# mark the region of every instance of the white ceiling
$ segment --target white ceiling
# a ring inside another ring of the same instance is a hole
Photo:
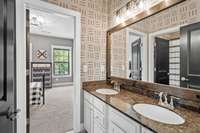
[[[36,10],[31,9],[30,12],[30,32],[34,34],[36,34],[50,36],[65,38],[74,38],[74,18],[70,16],[62,15],[63,14],[52,13]]]

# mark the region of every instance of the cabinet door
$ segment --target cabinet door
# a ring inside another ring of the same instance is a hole
[[[146,128],[142,127],[142,133],[153,133],[153,132]]]
[[[140,125],[134,121],[130,119],[118,111],[112,108],[109,108],[109,133],[116,133],[114,132],[119,133],[140,133]]]
[[[103,127],[102,128],[98,121],[94,119],[94,133],[105,133],[105,131]]]
[[[109,133],[127,133],[127,132],[114,123],[115,122],[110,122],[109,125]]]
[[[93,109],[91,105],[85,100],[84,101],[84,126],[85,130],[89,133],[93,133]]]

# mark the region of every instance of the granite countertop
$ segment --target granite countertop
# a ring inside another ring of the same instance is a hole
[[[83,89],[101,100],[107,104],[118,110],[130,118],[138,122],[142,125],[157,133],[200,133],[200,113],[191,111],[181,107],[176,107],[174,111],[175,112],[185,119],[185,123],[181,125],[172,125],[160,123],[153,120],[147,118],[134,111],[133,106],[134,104],[139,103],[158,104],[158,100],[136,93],[123,89],[116,95],[110,95],[110,96],[97,93],[96,90],[100,88],[112,88],[112,86],[105,83],[106,84],[101,84],[89,85],[83,86]]]

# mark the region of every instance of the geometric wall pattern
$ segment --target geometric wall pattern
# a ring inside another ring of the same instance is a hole
[[[126,39],[127,41],[126,30],[124,29],[122,30],[121,30],[112,34],[111,37],[111,42],[112,40],[111,45],[112,43],[111,48],[111,76],[126,78],[127,78],[127,64],[128,60],[127,55],[127,49],[128,45]]]
[[[149,33],[176,26],[181,25],[179,26],[186,25],[200,21],[200,0],[187,0],[187,1],[177,5],[173,7],[159,13],[130,26],[128,28],[146,33]],[[117,77],[126,77],[126,71],[123,66],[127,65],[127,58],[124,58],[124,60],[119,60],[128,54],[126,54],[127,51],[124,52],[124,49],[127,46],[123,43],[126,43],[126,34],[124,34],[124,30],[121,30],[116,33],[114,33],[112,41],[112,45],[114,45],[115,49],[121,49],[122,53],[116,50],[111,52],[112,53],[111,58],[115,59],[116,60],[111,60],[111,75],[114,76],[120,75]],[[121,1],[117,0],[111,0],[108,8],[109,8],[111,12],[109,12],[109,27],[113,27],[113,25],[116,25],[115,16],[116,9],[118,9],[122,7],[122,6],[126,4]],[[170,75],[170,84],[177,86],[179,86],[180,82],[179,81],[179,74],[180,64],[174,63],[173,65],[171,62],[170,66],[172,67],[170,70],[173,75]],[[169,60],[172,61],[176,59],[174,58]],[[119,42],[121,45],[121,47],[119,47]],[[169,49],[172,50],[176,48],[174,48]],[[175,54],[177,53],[172,53]]]
[[[116,10],[120,8],[126,4],[130,0],[44,0],[49,2],[60,6],[66,8],[77,11],[81,13],[81,66],[86,65],[88,68],[88,72],[84,72],[81,69],[81,77],[82,81],[101,80],[105,79],[105,74],[106,68],[105,70],[106,56],[106,31],[110,28],[116,25],[115,18],[115,14]],[[179,25],[184,25],[194,23],[200,21],[200,0],[186,0],[186,1],[173,7],[159,13],[133,25],[135,29],[146,32],[150,33],[156,31]]]
[[[84,81],[100,80],[104,80],[106,76],[106,68],[105,70],[106,64],[106,33],[108,26],[108,6],[107,1],[109,0],[48,0],[48,2],[58,5],[62,7],[77,11],[81,13],[81,80]],[[87,72],[83,72],[83,66],[87,66]]]
[[[168,28],[173,27],[179,25],[185,25],[193,23],[198,22],[200,21],[200,0],[186,0],[186,1],[177,5],[173,7],[163,11],[144,20],[133,25],[135,28],[136,29],[140,29],[140,31],[150,32],[154,32],[159,30]],[[121,0],[111,0],[108,8],[110,8],[111,9],[109,15],[109,27],[111,27],[114,25],[116,25],[115,16],[116,9],[118,9],[124,5],[124,3],[120,3],[119,1]]]

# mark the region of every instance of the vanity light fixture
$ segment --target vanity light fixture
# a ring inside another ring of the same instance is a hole
[[[141,12],[147,10],[153,6],[161,2],[162,1],[166,1],[164,0],[132,0],[127,3],[127,4],[116,11],[116,23],[121,23],[126,20],[126,19],[136,15]]]
[[[116,22],[119,23],[123,22],[125,19],[124,15],[122,14],[122,10],[119,10],[117,13],[116,18]]]
[[[130,16],[131,14],[131,2],[128,2],[126,5],[126,16]]]
[[[139,5],[138,3],[138,8],[141,10],[145,10],[145,4],[144,0],[140,0]]]
[[[119,9],[116,13],[116,22],[119,23],[120,23],[120,20]]]

